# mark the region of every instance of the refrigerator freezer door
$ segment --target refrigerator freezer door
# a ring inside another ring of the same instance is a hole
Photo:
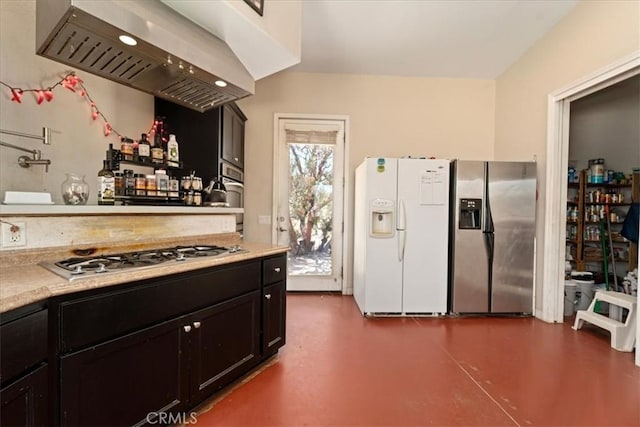
[[[532,313],[533,270],[535,225],[536,165],[532,162],[488,162],[488,184],[489,202],[494,228],[494,257],[491,290],[491,311],[498,313]]]
[[[452,313],[485,313],[489,311],[488,256],[483,232],[479,224],[483,224],[482,210],[479,210],[481,205],[484,191],[484,174],[485,162],[479,161],[456,161],[455,168],[455,182],[453,222],[452,239],[454,239],[454,245],[451,275]],[[473,215],[472,220],[465,216]]]
[[[403,288],[402,307],[403,313],[446,313],[447,307],[448,233],[449,191],[449,178],[450,168],[448,160],[417,159],[398,159],[398,205],[404,206],[405,232],[403,275]]]
[[[354,237],[354,296],[362,313],[400,313],[402,309],[402,264],[398,259],[398,249],[397,232],[390,237],[372,237],[369,231],[371,227],[371,201],[376,199],[389,200],[396,200],[397,177],[397,159],[387,158],[383,159],[367,158],[356,170]]]

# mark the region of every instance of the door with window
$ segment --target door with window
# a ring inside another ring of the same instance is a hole
[[[343,200],[345,120],[308,119],[277,117],[277,139],[274,170],[276,177],[276,190],[274,242],[289,247],[287,259],[287,290],[300,291],[342,291]]]

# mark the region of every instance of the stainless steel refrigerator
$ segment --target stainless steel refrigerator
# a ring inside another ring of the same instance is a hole
[[[464,161],[452,161],[452,195],[450,277],[450,300],[452,313],[532,313],[536,193],[536,164],[532,162]]]

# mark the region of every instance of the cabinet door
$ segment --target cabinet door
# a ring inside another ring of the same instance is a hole
[[[38,369],[0,390],[0,425],[5,426],[42,426],[51,425],[48,419],[48,379],[47,375],[49,367],[45,364]]]
[[[204,309],[193,314],[192,318],[193,322],[191,375],[192,387],[192,400],[199,401],[243,374],[260,361],[260,343],[259,339],[260,323],[260,293],[256,291]]]
[[[103,425],[116,426],[152,422],[157,412],[169,412],[177,410],[187,399],[188,377],[186,373],[188,358],[188,343],[189,333],[183,328],[188,325],[187,317],[182,317],[62,357],[60,364],[60,401],[62,425]]]
[[[222,106],[222,136],[221,159],[243,170],[244,142],[244,119],[229,105]]]
[[[278,349],[285,344],[286,330],[286,289],[285,282],[281,281],[271,285],[264,287],[263,296],[263,353],[265,356],[276,353]]]

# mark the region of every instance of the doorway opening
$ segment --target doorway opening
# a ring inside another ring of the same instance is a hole
[[[273,237],[274,243],[288,247],[287,262],[287,291],[343,291],[344,191],[345,120],[332,117],[318,117],[285,115],[276,115],[276,134],[274,152],[274,215],[276,222]]]
[[[544,235],[543,276],[541,282],[543,299],[540,309],[536,311],[536,316],[548,322],[563,322],[564,306],[564,278],[566,231],[565,227],[568,177],[570,103],[605,88],[634,76],[640,74],[640,51],[635,53],[549,95],[548,100],[546,190],[545,202],[546,212]]]

